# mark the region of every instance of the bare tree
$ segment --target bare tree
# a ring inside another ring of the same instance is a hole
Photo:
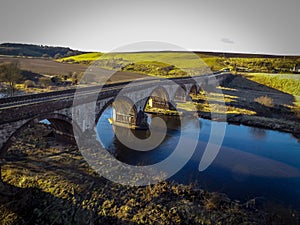
[[[13,96],[15,93],[16,87],[16,83],[20,82],[22,79],[21,71],[19,67],[19,62],[17,61],[1,65],[0,68],[0,81],[3,82],[7,83],[11,92],[11,96]]]

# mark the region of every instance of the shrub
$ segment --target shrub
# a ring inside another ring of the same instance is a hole
[[[63,57],[62,56],[60,53],[56,53],[58,54],[55,54],[54,59],[58,59]]]
[[[52,82],[51,81],[48,77],[41,77],[39,80],[39,84],[43,87],[49,87],[50,86]]]
[[[35,87],[35,82],[31,80],[26,80],[24,83],[24,87],[26,88]]]
[[[49,58],[51,57],[47,54],[43,54],[42,57],[43,58]]]
[[[274,104],[273,99],[267,96],[260,96],[262,97],[258,97],[254,99],[254,101],[263,105],[267,107],[274,107]]]
[[[204,109],[204,108],[203,104],[198,104],[200,103],[196,104],[196,110],[199,111],[203,111]]]

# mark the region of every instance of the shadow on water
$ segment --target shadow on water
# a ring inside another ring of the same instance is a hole
[[[266,138],[267,134],[266,135],[266,130],[265,130],[258,128],[254,127],[250,127],[250,129],[249,130],[251,135],[255,138],[259,140],[262,140]]]
[[[163,141],[158,148],[146,152],[144,151],[139,151],[133,150],[120,142],[118,138],[114,135],[113,142],[109,145],[105,146],[111,154],[115,156],[119,161],[132,165],[151,165],[159,162],[165,159],[175,150],[171,147],[179,142],[178,138],[180,135],[180,130],[181,122],[179,117],[170,117],[164,116],[160,117],[165,121],[168,131]],[[149,137],[151,133],[149,130],[131,130],[127,128],[121,127],[114,127],[114,131],[120,135],[126,137],[128,132],[132,132],[137,138],[141,139],[145,139]],[[153,115],[149,115],[150,118],[156,117]],[[169,145],[170,142],[172,142],[172,146]],[[155,132],[160,132],[156,130]],[[151,118],[150,123],[151,125]],[[100,137],[101,140],[101,134]]]
[[[232,125],[227,125],[224,141],[218,154],[217,157],[208,169],[200,173],[198,170],[199,163],[210,136],[211,128],[212,123],[222,123],[220,122],[200,119],[201,125],[201,129],[197,147],[190,161],[175,175],[168,180],[186,184],[195,184],[199,187],[210,191],[225,192],[231,197],[242,200],[261,196],[267,199],[275,201],[286,206],[291,205],[300,210],[300,204],[298,200],[300,193],[299,189],[300,185],[300,149],[296,139],[289,134],[252,127]],[[112,140],[110,147],[116,154],[116,158],[126,163],[134,165],[148,165],[166,159],[174,149],[177,144],[180,133],[180,124],[175,117],[167,117],[167,122],[172,129],[168,130],[167,138],[164,141],[158,148],[151,151],[142,153],[129,149],[124,146],[113,136],[110,137]],[[182,127],[189,133],[193,133],[197,131],[192,126]],[[171,120],[175,120],[173,125]]]

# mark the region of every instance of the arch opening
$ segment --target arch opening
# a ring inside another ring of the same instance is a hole
[[[167,109],[171,109],[173,108],[171,103],[169,95],[165,88],[160,86],[153,90],[150,96],[147,101],[146,106],[146,107],[151,108]]]
[[[149,136],[148,123],[148,116],[143,112],[141,107],[137,111],[137,106],[128,98],[124,96],[118,96],[117,98],[110,101],[105,104],[102,108],[100,113],[98,114],[96,126],[96,131],[97,139],[104,148],[115,157],[119,154],[116,150],[120,148],[124,149],[127,148],[119,139],[121,137],[128,137],[129,132],[135,136],[139,138],[144,139]]]
[[[0,150],[0,158],[3,158],[12,145],[13,145],[20,135],[24,135],[23,139],[25,139],[27,135],[35,135],[35,132],[32,132],[36,129],[41,129],[48,130],[48,136],[53,135],[56,141],[72,144],[77,144],[74,137],[72,120],[68,117],[64,115],[60,114],[50,114],[48,115],[41,115],[37,117],[31,119],[26,122],[15,130],[8,138],[6,142],[5,142]],[[27,129],[31,129],[32,130],[26,133]],[[38,124],[41,127],[37,127]]]
[[[199,86],[195,84],[190,88],[188,96],[190,99],[188,100],[196,100],[201,102],[202,101],[206,100],[206,92],[204,88],[202,87],[204,86]]]
[[[114,101],[112,105],[113,107],[113,117],[112,119],[114,123],[121,124],[126,124],[133,125],[133,126],[137,124],[137,110],[135,106],[131,100],[125,97],[119,97]]]
[[[186,93],[187,93],[186,89],[184,85],[182,85],[178,87],[176,91],[174,96],[174,100],[177,102],[184,102],[188,99],[185,97],[187,97]]]
[[[200,88],[198,87],[194,84],[191,88],[189,92],[189,95],[192,97],[197,95],[199,91]]]

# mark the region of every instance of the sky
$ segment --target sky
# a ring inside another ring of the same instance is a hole
[[[157,50],[171,50],[172,46],[178,46],[183,50],[253,53],[300,55],[300,0],[172,0],[105,0],[24,0],[0,0],[0,43],[9,42],[39,44],[53,46],[63,46],[86,51],[96,51],[107,52],[128,46],[127,50],[151,50],[146,46],[142,49],[135,49],[133,44],[147,41],[165,43],[160,45]]]

